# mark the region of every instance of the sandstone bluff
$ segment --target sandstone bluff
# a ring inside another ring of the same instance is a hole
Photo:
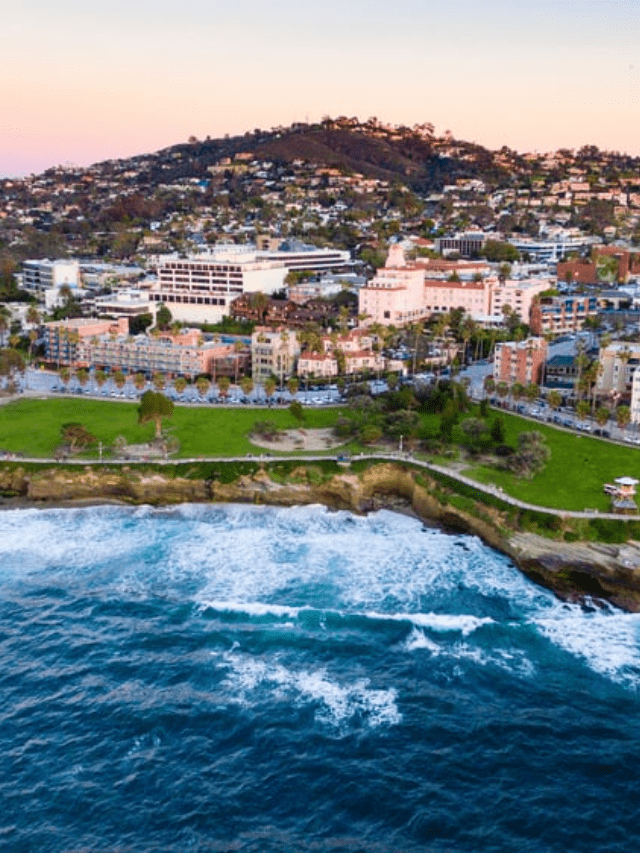
[[[6,505],[52,506],[71,503],[112,501],[133,504],[165,505],[186,502],[249,502],[258,504],[287,506],[315,504],[362,513],[385,507],[397,511],[410,511],[425,522],[478,535],[488,544],[512,558],[524,573],[565,600],[606,600],[627,611],[640,612],[640,549],[633,542],[621,546],[596,543],[558,541],[510,527],[505,514],[482,503],[480,496],[468,509],[453,505],[441,485],[424,474],[397,463],[378,463],[358,473],[345,470],[320,481],[312,476],[314,465],[300,464],[283,482],[272,476],[265,465],[252,473],[240,475],[231,483],[221,482],[214,477],[171,476],[167,470],[152,468],[93,466],[30,468],[14,464],[0,468],[0,488]]]

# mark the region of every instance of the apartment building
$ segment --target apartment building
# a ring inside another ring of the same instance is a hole
[[[532,333],[536,335],[554,335],[577,331],[583,328],[585,318],[598,315],[598,300],[596,296],[574,295],[543,296],[534,300],[531,309],[531,319],[530,324]]]
[[[48,290],[57,290],[64,286],[75,289],[81,286],[81,276],[79,260],[53,260],[43,259],[41,260],[25,260],[22,265],[21,282],[22,288],[36,294],[43,294]]]
[[[120,318],[117,322],[77,319],[45,324],[45,352],[48,361],[55,364],[89,368],[94,367],[131,373],[142,372],[149,376],[155,372],[192,377],[202,374],[232,373],[242,369],[244,363],[239,365],[232,364],[235,353],[233,345],[217,343],[213,340],[203,340],[199,330],[189,330],[176,335],[169,334],[129,336],[128,318]]]
[[[281,383],[296,373],[296,363],[301,350],[297,335],[294,330],[283,327],[274,328],[261,327],[256,327],[252,335],[251,346],[252,376],[255,382],[263,382],[274,375]]]
[[[616,401],[623,400],[627,401],[631,399],[635,374],[640,363],[640,343],[619,341],[610,344],[599,351],[599,362],[601,366],[596,385],[598,395],[609,395]]]
[[[522,341],[512,341],[496,344],[494,360],[493,376],[496,382],[504,381],[510,385],[517,383],[524,385],[540,383],[547,354],[547,343],[544,338],[536,337],[531,337]]]

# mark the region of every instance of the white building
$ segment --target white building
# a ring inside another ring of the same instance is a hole
[[[228,314],[231,302],[240,295],[259,291],[270,294],[282,288],[287,269],[274,261],[258,260],[256,252],[241,246],[234,246],[187,258],[182,258],[176,255],[163,257],[158,263],[157,282],[151,286],[149,297],[154,308],[164,303],[176,320],[193,323],[218,323]]]
[[[81,287],[80,263],[76,260],[24,260],[21,279],[22,288],[36,294],[43,294],[48,290],[56,291],[65,285],[73,289]]]

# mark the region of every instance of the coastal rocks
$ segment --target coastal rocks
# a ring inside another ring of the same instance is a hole
[[[531,533],[518,533],[513,535],[503,549],[510,554],[524,573],[537,583],[552,590],[559,598],[569,601],[582,601],[586,599],[606,600],[627,611],[640,613],[640,550],[631,544],[620,547],[603,545],[599,543],[563,543],[549,540]]]
[[[203,481],[166,477],[156,473],[149,474],[125,467],[114,471],[87,467],[74,470],[61,468],[40,470],[27,478],[25,497],[34,501],[57,502],[75,500],[97,500],[112,499],[135,503],[165,504],[193,501],[204,501],[209,499],[208,489]]]
[[[15,501],[57,504],[73,501],[118,501],[135,504],[165,505],[186,502],[238,502],[284,506],[315,504],[362,513],[382,508],[411,513],[426,522],[435,522],[446,529],[459,530],[476,535],[492,547],[506,554],[534,581],[552,590],[563,600],[580,601],[604,599],[628,611],[640,612],[640,545],[630,542],[622,546],[585,542],[567,542],[517,530],[501,511],[482,502],[482,497],[463,497],[424,472],[395,462],[371,464],[359,473],[345,470],[328,477],[312,466],[299,465],[283,480],[270,477],[268,467],[239,476],[231,483],[221,482],[217,475],[211,478],[176,476],[175,468],[139,468],[131,466],[72,466],[39,467],[8,465],[0,467],[0,491],[6,503]]]

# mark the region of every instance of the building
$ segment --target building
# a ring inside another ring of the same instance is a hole
[[[175,335],[166,334],[129,336],[128,319],[121,318],[116,322],[79,319],[45,324],[45,348],[47,360],[52,363],[79,367],[118,370],[128,373],[140,372],[149,376],[155,373],[193,377],[201,374],[220,375],[240,375],[248,365],[249,355],[236,352],[233,344],[220,344],[212,338],[204,339],[199,330],[188,330]]]
[[[582,330],[586,317],[595,317],[598,313],[598,301],[596,296],[575,295],[566,295],[541,296],[533,301],[531,308],[531,319],[530,324],[532,333],[536,335],[555,335]]]
[[[297,371],[299,376],[315,378],[357,374],[367,371],[378,373],[386,369],[387,365],[385,358],[373,349],[373,337],[364,329],[355,329],[342,335],[326,335],[321,338],[322,353],[304,351],[299,357]]]
[[[505,382],[511,386],[516,383],[524,385],[537,384],[541,382],[547,351],[547,343],[544,338],[532,337],[522,341],[513,341],[496,344],[494,362],[493,377],[496,382]]]
[[[276,377],[281,383],[295,373],[297,359],[300,354],[300,344],[294,331],[285,327],[279,327],[275,329],[264,327],[256,327],[252,335],[251,346],[252,374],[254,381],[262,383],[271,377]]]
[[[45,291],[50,290],[58,291],[61,287],[66,286],[75,289],[81,287],[81,278],[80,265],[77,260],[27,260],[23,261],[21,284],[22,288],[36,294],[44,295]]]
[[[365,324],[375,324],[401,326],[414,321],[426,319],[432,312],[427,310],[424,294],[424,270],[419,264],[407,264],[402,246],[395,244],[390,248],[385,266],[377,271],[373,279],[359,290],[359,313],[366,316]]]
[[[206,252],[185,258],[176,255],[159,258],[157,268],[158,281],[151,287],[150,300],[154,305],[165,304],[175,319],[191,323],[216,323],[229,314],[231,302],[242,294],[260,292],[270,294],[282,289],[288,271],[321,271],[345,269],[350,262],[350,253],[340,250],[320,249],[295,243],[291,245],[283,244],[278,251],[259,251],[252,245],[235,245],[218,246]]]
[[[157,269],[157,282],[151,286],[149,300],[154,307],[164,304],[170,311],[174,319],[190,323],[217,323],[230,313],[231,302],[237,297],[245,293],[260,292],[270,294],[284,286],[284,279],[287,271],[285,267],[273,261],[258,260],[255,251],[247,251],[242,245],[192,257],[166,256],[159,261]]]
[[[600,371],[596,383],[598,396],[609,395],[615,404],[622,400],[633,403],[632,395],[634,379],[637,368],[640,363],[640,344],[622,341],[612,343],[605,347],[600,349],[599,354]]]
[[[473,280],[469,281],[461,280],[438,280],[426,279],[424,283],[424,296],[426,315],[446,313],[457,308],[461,308],[469,315],[474,318],[491,314],[490,300],[491,290],[487,280]]]
[[[462,257],[477,257],[481,254],[488,236],[481,231],[473,231],[471,232],[462,233],[449,237],[436,238],[435,247],[436,251],[444,256],[455,253],[459,254]]]
[[[112,294],[96,298],[94,302],[94,310],[100,315],[116,318],[123,317],[133,317],[151,313],[148,291],[137,288],[129,288],[119,290]]]

